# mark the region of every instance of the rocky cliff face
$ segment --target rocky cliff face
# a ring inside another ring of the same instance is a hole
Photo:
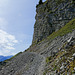
[[[38,42],[45,38],[55,31],[59,30],[61,27],[62,27],[72,19],[75,17],[75,8],[74,1],[72,0],[48,0],[42,4],[36,6],[36,18],[35,16],[36,21],[34,26],[34,30],[33,43],[37,43]]]
[[[19,53],[10,59],[5,61],[1,63],[0,68],[0,75],[73,75],[71,74],[75,75],[75,4],[74,0],[48,0],[41,4],[38,4],[36,8],[36,21],[34,27],[33,43],[32,44],[26,51]]]
[[[45,56],[46,57],[50,56],[56,53],[60,50],[63,45],[64,44],[68,41],[67,40],[71,38],[71,37],[75,38],[75,19],[73,20],[68,23],[63,27],[59,30],[55,32],[54,32],[49,36],[43,40],[39,42],[38,43],[33,45],[30,47],[30,51],[39,53],[40,54]]]

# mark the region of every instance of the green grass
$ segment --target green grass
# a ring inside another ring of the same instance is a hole
[[[46,75],[46,72],[44,72],[43,75]]]
[[[51,56],[46,58],[46,63],[49,63],[51,59]]]
[[[48,38],[49,39],[53,39],[58,36],[63,36],[71,32],[75,29],[75,19],[72,20],[59,30],[57,31],[52,33]]]

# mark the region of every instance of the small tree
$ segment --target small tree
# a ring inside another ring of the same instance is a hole
[[[43,3],[42,0],[39,0],[39,4],[42,4]]]

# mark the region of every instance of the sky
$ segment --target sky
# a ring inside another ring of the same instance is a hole
[[[25,50],[31,45],[33,37],[34,27],[35,22],[36,8],[36,4],[38,4],[39,0],[31,0],[33,1],[27,0],[0,0],[0,55],[6,56],[13,55],[17,54],[19,52],[23,52]],[[44,1],[46,0],[42,0]]]

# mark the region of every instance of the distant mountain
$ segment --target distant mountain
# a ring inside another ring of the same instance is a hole
[[[12,55],[10,56],[0,56],[0,62],[3,61],[12,57]]]

